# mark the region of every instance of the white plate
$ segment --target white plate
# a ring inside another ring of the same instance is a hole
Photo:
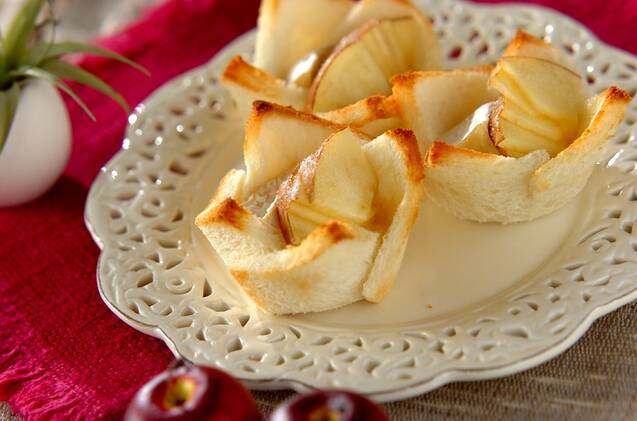
[[[255,41],[253,32],[232,43],[207,66],[193,71],[164,86],[133,114],[123,148],[98,176],[89,194],[86,211],[87,224],[102,251],[98,269],[99,289],[107,305],[130,326],[163,339],[174,353],[192,361],[221,367],[256,389],[292,388],[300,392],[317,387],[341,387],[355,389],[379,401],[402,399],[422,393],[452,381],[492,378],[512,374],[549,360],[572,345],[596,319],[637,297],[637,195],[635,125],[637,106],[634,102],[587,188],[578,198],[559,212],[531,223],[508,226],[482,225],[456,220],[426,202],[412,236],[397,284],[382,304],[359,303],[334,311],[295,317],[273,317],[258,311],[236,286],[207,242],[193,225],[193,218],[205,205],[222,174],[241,162],[241,130],[233,105],[215,79],[229,58],[238,53],[249,55]],[[637,84],[637,59],[603,44],[570,19],[544,9],[526,6],[481,6],[445,1],[426,0],[416,2],[433,17],[446,55],[461,47],[460,57],[446,60],[449,67],[494,62],[518,26],[550,40],[569,51],[596,92],[614,83],[634,95]]]

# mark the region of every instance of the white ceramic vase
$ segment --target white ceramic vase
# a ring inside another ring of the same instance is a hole
[[[50,83],[40,80],[30,80],[23,89],[12,126],[4,148],[0,154],[0,207],[7,207],[25,203],[38,197],[44,193],[53,185],[63,172],[69,159],[71,147],[71,125],[66,107],[59,93]]]

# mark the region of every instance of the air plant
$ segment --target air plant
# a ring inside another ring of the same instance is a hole
[[[99,78],[87,71],[61,58],[66,54],[85,53],[114,59],[131,66],[143,73],[149,74],[144,68],[132,61],[116,53],[96,46],[74,42],[55,42],[55,21],[52,17],[38,23],[38,19],[47,3],[52,10],[50,0],[26,0],[6,31],[2,30],[0,37],[0,154],[9,134],[22,89],[29,79],[44,79],[70,96],[88,115],[94,121],[95,117],[84,102],[75,94],[64,80],[77,82],[95,89],[116,101],[128,113],[129,107],[125,99],[109,85]],[[51,34],[48,40],[42,42],[37,35],[47,26],[52,26]]]

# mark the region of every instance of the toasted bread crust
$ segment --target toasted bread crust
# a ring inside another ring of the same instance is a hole
[[[610,101],[617,101],[627,103],[631,102],[633,98],[629,93],[623,90],[616,87],[616,86],[612,86],[607,89],[608,94],[607,94]]]
[[[318,229],[323,233],[330,239],[333,244],[336,244],[340,242],[345,240],[349,240],[354,238],[354,234],[351,228],[347,225],[341,222],[337,221],[331,221],[321,226],[320,225]]]
[[[264,115],[276,108],[275,107],[275,104],[266,101],[258,100],[253,103],[253,115],[260,116]]]
[[[195,222],[197,226],[205,226],[215,224],[225,224],[233,227],[238,230],[243,230],[245,221],[250,215],[248,211],[242,207],[232,198],[227,198],[220,203],[220,204],[210,211],[202,213],[197,217]]]
[[[248,154],[248,151],[254,147],[253,143],[258,140],[258,134],[263,120],[272,116],[291,118],[313,124],[322,126],[333,129],[334,131],[346,128],[345,126],[322,118],[315,115],[296,110],[292,107],[284,106],[262,100],[258,100],[253,103],[253,108],[252,113],[245,126],[245,131],[246,135],[243,147],[244,156]]]
[[[247,271],[230,269],[229,271],[231,275],[239,285],[255,304],[260,308],[267,310],[267,305],[262,299],[259,293],[254,289],[252,284],[250,281],[249,273]]]
[[[403,153],[408,174],[409,179],[416,183],[418,183],[423,180],[425,175],[424,170],[424,166],[422,156],[420,152],[417,139],[414,133],[410,130],[398,128],[389,131],[387,134],[397,143]]]
[[[387,118],[395,116],[394,109],[395,111],[395,101],[392,97],[376,96],[371,96],[363,100],[370,110],[374,110],[373,119]]]
[[[259,14],[264,14],[268,15],[275,16],[280,6],[280,0],[263,0],[261,3],[261,8],[260,6]]]
[[[320,113],[321,117],[339,124],[346,125],[353,129],[360,130],[365,130],[365,126],[380,120],[395,118],[400,118],[401,115],[398,101],[392,96],[387,97],[378,95],[365,98],[355,103],[336,110]]]
[[[552,184],[549,180],[551,172],[556,170],[557,166],[574,156],[591,153],[590,149],[601,149],[609,142],[614,134],[616,127],[620,124],[624,117],[625,110],[632,98],[628,93],[614,86],[611,86],[597,96],[604,97],[593,119],[579,137],[563,150],[553,159],[539,168],[532,174],[531,185],[534,191],[539,192],[543,192],[551,188]],[[590,138],[595,136],[596,133],[602,131],[604,122],[612,127],[606,137],[600,140],[600,144],[594,145],[589,144]]]
[[[245,61],[241,56],[235,56],[226,67],[221,77],[222,81],[242,86],[244,88],[257,93],[262,93],[269,96],[277,96],[280,90],[285,85],[284,81],[275,78],[258,68],[253,66]]]
[[[540,46],[549,44],[544,41],[525,32],[519,29],[518,29],[515,36],[510,42],[504,51],[502,56],[507,56],[513,54],[515,54],[520,47],[525,44],[534,44]]]
[[[575,141],[570,144],[562,153],[568,150],[571,146],[581,144],[590,133],[598,129],[598,122],[604,119],[606,115],[609,111],[609,107],[622,104],[626,105],[631,102],[632,98],[628,93],[614,86],[612,86],[601,93],[600,95],[605,96],[604,101],[594,120]],[[617,117],[618,125],[623,119],[623,112],[622,115]]]
[[[481,152],[470,149],[454,146],[442,141],[434,141],[427,152],[426,165],[428,167],[433,167],[443,165],[451,160],[456,156],[461,155],[467,157],[478,159],[491,160],[497,157],[497,155]]]
[[[249,275],[247,271],[230,269],[229,271],[231,275],[238,283],[243,284],[248,280]]]
[[[495,67],[495,66],[488,64],[487,65],[483,65],[459,69],[455,69],[447,71],[443,70],[435,70],[413,71],[406,72],[393,76],[390,82],[391,82],[392,86],[402,89],[411,89],[417,80],[426,77],[439,77],[447,74],[460,72],[465,73],[463,72],[491,73]]]
[[[208,205],[212,205],[216,203],[219,203],[228,197],[225,194],[225,193],[234,181],[235,175],[235,170],[230,170],[228,173],[224,174],[219,183],[218,186],[211,199],[209,200]]]
[[[327,252],[328,252],[336,245],[342,242],[356,239],[356,235],[351,227],[344,222],[333,220],[318,226],[303,240],[299,246],[287,246],[290,247],[305,247],[306,253],[288,264],[289,265],[282,268],[270,269],[258,271],[253,271],[253,273],[265,276],[271,276],[282,272],[288,272],[299,269],[311,264]]]
[[[378,281],[379,286],[373,293],[369,293],[365,295],[365,299],[371,302],[376,303],[380,303],[390,291],[394,284],[394,277],[390,276],[386,278]]]
[[[271,114],[299,119],[307,122],[324,126],[336,129],[344,129],[345,126],[320,117],[312,114],[299,111],[290,106],[285,106],[261,100],[258,100],[253,102],[253,108],[251,117],[246,123],[246,134],[258,130],[261,119]]]
[[[258,117],[262,117],[272,113],[298,118],[298,119],[321,124],[332,127],[339,128],[343,126],[336,123],[312,114],[297,110],[290,106],[286,106],[262,100],[258,100],[253,103],[253,116]]]

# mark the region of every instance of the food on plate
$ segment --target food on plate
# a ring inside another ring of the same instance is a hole
[[[362,147],[369,140],[358,136],[348,128],[334,134],[324,141],[319,149],[301,162],[297,170],[279,187],[275,201],[279,225],[287,243],[298,244],[317,227],[332,220],[337,220],[355,225],[363,226],[369,223],[374,214],[373,201],[377,187],[376,175]]]
[[[380,407],[361,395],[349,391],[331,390],[318,391],[295,397],[277,408],[268,420],[273,421],[301,421],[324,420],[353,421],[363,420],[370,421],[385,421],[389,420]]]
[[[393,74],[408,70],[440,68],[440,51],[430,21],[409,0],[363,0],[356,2],[348,0],[263,0],[260,9],[254,60],[251,64],[238,57],[232,60],[220,78],[229,89],[244,121],[249,117],[250,107],[255,98],[318,112],[325,112],[346,106],[372,95],[388,95],[391,90],[388,80]]]
[[[302,2],[295,0],[262,0],[260,8],[254,61],[254,65],[277,78],[285,79],[296,65],[306,60],[314,53],[325,53],[326,49],[331,50],[346,36],[371,21],[383,19],[410,17],[417,19],[423,30],[428,34],[421,47],[429,56],[434,65],[440,66],[440,53],[436,38],[428,18],[408,0],[361,0],[357,2],[350,0],[306,0]]]
[[[234,279],[259,307],[272,314],[289,314],[328,310],[364,299],[373,302],[380,302],[390,289],[398,272],[411,229],[418,213],[422,195],[423,163],[415,136],[409,131],[401,129],[391,130],[372,140],[364,134],[318,117],[281,106],[257,101],[246,127],[244,146],[245,170],[232,170],[222,180],[210,204],[196,219],[196,223],[224,261]],[[249,205],[254,194],[269,197],[263,216]]]
[[[436,141],[429,150],[426,160],[427,179],[426,184],[426,193],[433,201],[458,217],[483,222],[508,223],[531,220],[550,213],[562,207],[577,195],[586,184],[600,155],[601,149],[608,143],[616,127],[622,122],[624,112],[630,100],[630,96],[617,88],[610,88],[586,102],[585,128],[566,148],[552,158],[546,150],[540,149],[518,158],[476,151]]]
[[[550,43],[548,43],[541,39],[533,36],[519,29],[515,36],[509,43],[502,54],[502,57],[514,56],[527,57],[533,57],[543,59],[560,65],[576,73],[577,70],[573,62],[561,49]]]
[[[300,60],[290,71],[286,79],[294,85],[305,88],[309,88],[312,84],[322,65],[330,55],[333,49],[330,45],[322,48],[319,50],[310,52],[307,56]]]
[[[489,88],[488,79],[494,67],[488,65],[466,69],[456,69],[448,71],[427,71],[409,72],[395,76],[392,80],[394,100],[399,104],[400,115],[407,127],[414,131],[424,151],[434,141],[463,121],[482,105],[494,101],[498,98],[497,92]]]
[[[482,152],[498,154],[499,152],[495,144],[491,139],[489,120],[494,112],[494,108],[499,104],[496,102],[490,102],[482,105],[468,118],[445,133],[440,136],[441,139],[452,139],[456,140],[456,145],[469,149]]]
[[[293,67],[298,63],[306,59],[309,54],[317,52],[328,46],[337,42],[339,38],[338,29],[352,8],[352,2],[348,0],[262,0],[259,12],[254,59],[254,65],[275,77],[283,79],[287,77]]]
[[[482,222],[510,223],[535,219],[559,209],[577,195],[587,183],[602,149],[612,137],[616,128],[622,122],[625,109],[632,98],[615,86],[587,99],[585,84],[560,51],[553,46],[527,34],[519,33],[493,69],[485,68],[439,72],[414,72],[394,77],[394,98],[400,105],[401,117],[416,133],[423,146],[427,148],[425,192],[430,199],[449,212],[461,218]]]
[[[234,279],[259,307],[272,314],[290,314],[329,310],[360,300],[380,302],[394,283],[423,192],[435,203],[460,218],[483,222],[510,223],[531,220],[559,209],[579,193],[588,180],[599,153],[621,121],[630,96],[614,87],[587,99],[586,85],[560,49],[519,31],[496,64],[448,71],[428,70],[439,67],[438,52],[429,22],[406,0],[310,0],[306,2],[264,0],[262,4],[254,65],[237,56],[226,68],[223,78],[247,119],[243,146],[245,170],[231,170],[223,179],[209,205],[195,221],[225,263]],[[424,163],[420,151],[427,151]],[[267,98],[280,105],[258,99]]]
[[[222,371],[208,367],[185,364],[170,369],[153,378],[140,389],[131,402],[124,417],[126,421],[187,420],[221,420],[258,421],[262,418],[250,393],[236,380]]]
[[[430,63],[430,53],[422,48],[424,40],[430,35],[420,19],[413,16],[389,18],[371,21],[344,38],[325,61],[314,79],[309,91],[306,108],[314,112],[325,112],[338,109],[354,103],[369,96],[381,94],[386,95],[391,93],[390,77],[408,70],[433,68],[434,64]]]
[[[544,149],[553,157],[568,146],[577,136],[585,116],[586,95],[582,78],[572,71],[556,63],[535,57],[507,56],[500,59],[489,80],[490,86],[499,92],[502,96],[496,112],[492,113],[490,123],[494,144],[507,156],[520,157],[536,150]]]
[[[243,121],[245,121],[244,116],[249,116],[252,108],[252,103],[259,99],[263,99],[283,105],[290,106],[300,109],[304,106],[306,98],[306,93],[304,89],[271,76],[262,70],[253,66],[247,62],[240,56],[236,56],[230,62],[225,69],[222,78],[232,97],[235,99],[238,111]]]
[[[315,113],[319,116],[332,122],[353,128],[374,138],[388,130],[402,127],[406,127],[400,117],[400,112],[398,105],[393,96],[370,96],[345,107],[335,110],[323,113]]]
[[[248,192],[253,192],[257,187],[265,184],[283,174],[289,173],[298,163],[317,149],[323,141],[332,134],[347,127],[318,117],[297,111],[291,108],[262,101],[257,101],[253,104],[251,117],[246,124],[243,148],[244,159],[246,166],[246,178],[244,189]]]

